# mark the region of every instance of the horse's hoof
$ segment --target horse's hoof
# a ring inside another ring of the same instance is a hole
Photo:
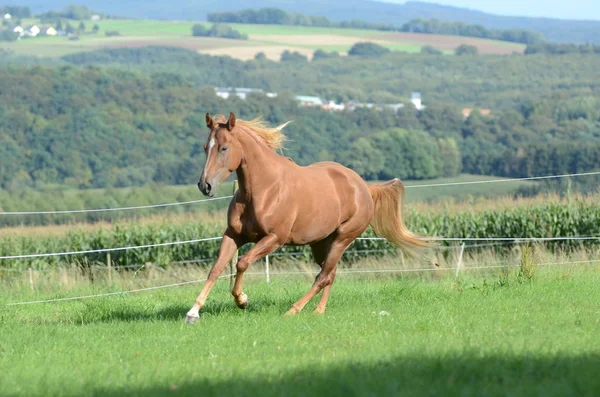
[[[293,308],[289,310],[283,315],[286,316],[290,316],[295,315],[299,312],[297,311]]]
[[[192,324],[196,323],[199,318],[199,317],[187,315],[185,319],[185,323],[188,324]]]
[[[240,297],[240,302],[236,301],[236,303],[237,307],[243,310],[247,309],[247,308],[249,304],[249,299],[247,295],[246,294],[242,294]]]

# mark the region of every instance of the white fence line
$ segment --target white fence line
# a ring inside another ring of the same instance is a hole
[[[27,211],[5,212],[0,212],[0,215],[48,215],[59,214],[86,213],[133,210],[166,207],[192,204],[227,199],[234,197],[232,196],[221,197],[208,199],[150,205],[126,207],[107,208],[97,209],[65,210],[49,211]],[[578,173],[557,175],[517,178],[498,179],[477,181],[454,182],[433,184],[417,185],[408,185],[404,187],[408,189],[413,188],[424,188],[463,185],[483,184],[494,183],[504,183],[521,181],[553,179],[585,176],[600,175],[600,171]]]
[[[110,208],[92,209],[70,210],[44,211],[28,211],[6,212],[0,212],[0,215],[47,215],[62,214],[85,213],[105,212],[114,211],[122,211],[142,209],[157,208],[193,204],[214,201],[232,198],[234,196],[226,196],[207,199],[189,201],[149,205],[125,207]]]
[[[39,254],[5,256],[0,256],[0,260],[11,259],[19,259],[32,258],[45,257],[64,256],[82,254],[97,253],[118,251],[145,248],[152,248],[156,247],[177,245],[201,242],[220,240],[223,237],[213,237],[207,238],[172,242],[151,244],[146,245],[122,247],[100,249],[94,250],[88,250],[64,252]]]
[[[405,186],[405,188],[418,188],[439,187],[446,186],[469,185],[477,184],[498,183],[503,183],[520,181],[552,179],[583,176],[600,175],[600,171],[593,171],[595,172],[577,173],[569,174],[555,175],[532,177],[517,178],[497,179],[491,180],[475,181],[455,182],[434,184],[418,185],[413,185]]]
[[[67,256],[72,255],[109,252],[127,250],[146,248],[151,248],[202,242],[213,241],[222,239],[222,235],[218,237],[214,237],[181,241],[151,244],[136,246],[120,247],[91,250],[84,250],[52,253],[32,254],[27,254],[7,256],[0,256],[0,260],[22,259],[46,257]],[[518,242],[551,241],[564,241],[579,240],[583,241],[596,240],[600,240],[600,236],[572,236],[570,237],[531,238],[500,237],[478,238],[443,238],[423,239],[431,241],[477,241],[500,242],[509,242],[513,241]],[[381,241],[386,239],[375,237],[356,238],[356,240],[369,241]],[[456,248],[456,246],[450,246],[446,247],[442,246],[437,249]],[[483,245],[474,245],[477,246],[485,246]]]
[[[206,281],[206,279],[197,280],[130,290],[120,291],[91,295],[32,301],[7,303],[0,306],[17,306],[47,303],[82,300],[128,294],[176,287],[200,283]],[[438,272],[441,271],[455,271],[457,268],[417,268],[413,269],[339,269],[336,274],[367,274],[390,273]],[[489,265],[487,266],[476,266],[462,267],[463,271],[472,270],[485,270],[512,267],[519,267],[519,265]],[[553,262],[540,264],[539,266],[567,265],[582,264],[600,263],[600,259],[596,260],[577,261],[567,262]],[[270,276],[287,275],[305,275],[318,273],[318,270],[299,271],[270,272]],[[265,275],[265,272],[246,272],[245,275]],[[221,275],[218,279],[231,277],[234,274]]]

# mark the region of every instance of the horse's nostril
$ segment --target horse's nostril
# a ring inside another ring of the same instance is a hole
[[[207,182],[206,185],[206,190],[207,192],[211,192],[212,188],[211,184]]]

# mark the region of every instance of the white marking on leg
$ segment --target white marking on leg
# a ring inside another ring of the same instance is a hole
[[[192,317],[199,317],[199,309],[195,306],[188,311],[187,316]]]
[[[209,167],[209,164],[211,152],[215,144],[215,139],[213,138],[211,138],[208,145],[207,161],[204,170],[204,179],[206,180],[207,175],[207,171]]]

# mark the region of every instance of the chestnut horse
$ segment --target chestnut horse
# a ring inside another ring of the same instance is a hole
[[[206,123],[210,132],[205,146],[206,162],[198,186],[202,194],[213,197],[219,186],[235,170],[240,187],[229,204],[227,217],[228,225],[222,239],[219,255],[194,305],[187,314],[186,322],[193,322],[197,319],[211,289],[238,248],[247,243],[256,243],[237,263],[235,281],[232,291],[237,306],[243,309],[248,306],[248,297],[243,291],[243,275],[250,265],[285,245],[310,245],[314,259],[321,269],[308,293],[295,303],[286,314],[297,314],[318,292],[323,291],[314,313],[324,313],[331,287],[335,278],[337,264],[346,249],[371,225],[376,234],[405,249],[424,247],[428,244],[406,228],[403,219],[404,186],[398,178],[382,184],[369,185],[355,172],[335,162],[322,162],[303,167],[276,153],[275,149],[281,148],[285,137],[281,131],[287,124],[274,128],[267,128],[260,120],[246,121],[238,120],[232,112],[227,120],[221,117],[214,119],[206,113]]]

